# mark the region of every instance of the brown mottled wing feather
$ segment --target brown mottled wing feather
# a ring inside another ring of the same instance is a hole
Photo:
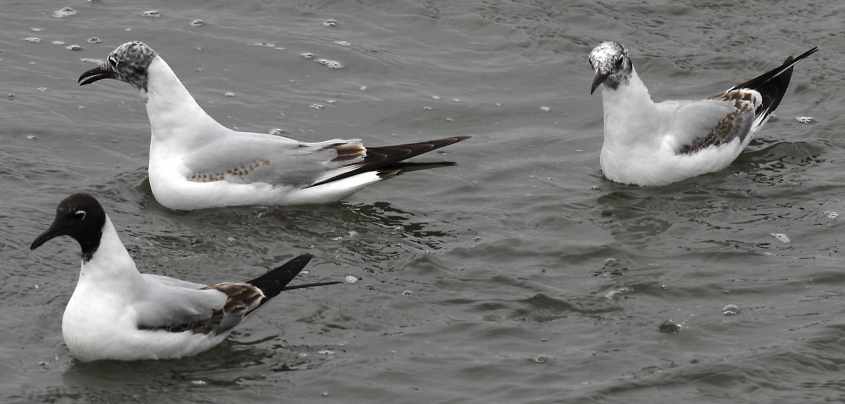
[[[716,98],[729,104],[733,107],[726,113],[721,116],[715,126],[710,129],[705,135],[695,138],[690,142],[679,149],[678,154],[692,154],[711,146],[719,146],[730,142],[737,138],[743,141],[750,132],[755,118],[754,112],[760,95],[747,90],[734,90],[723,93]]]

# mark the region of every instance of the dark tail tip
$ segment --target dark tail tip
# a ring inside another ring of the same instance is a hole
[[[300,273],[313,257],[311,254],[302,254],[288,261],[284,264],[267,272],[263,275],[247,282],[259,288],[265,295],[268,300],[277,295]]]

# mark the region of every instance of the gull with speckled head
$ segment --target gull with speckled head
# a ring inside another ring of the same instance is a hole
[[[138,89],[145,98],[151,133],[148,171],[151,188],[156,199],[160,204],[170,209],[185,210],[238,205],[288,205],[326,203],[340,200],[369,185],[400,173],[455,164],[450,162],[412,163],[404,160],[469,138],[459,136],[409,144],[375,147],[364,146],[359,139],[333,139],[320,142],[303,142],[275,135],[235,131],[220,124],[203,110],[161,56],[145,43],[136,41],[123,44],[110,53],[105,62],[83,73],[77,81],[82,86],[107,78],[123,81]]]
[[[98,201],[90,194],[73,194],[58,204],[53,224],[30,244],[33,251],[52,238],[66,235],[76,240],[81,247],[82,263],[76,287],[65,309],[62,320],[63,339],[71,354],[80,361],[166,359],[189,356],[208,350],[223,341],[242,320],[282,291],[334,284],[341,282],[323,282],[288,286],[312,258],[309,254],[299,255],[279,267],[249,281],[200,284],[160,275],[140,273],[121,241],[114,226]]]
[[[589,62],[595,73],[590,90],[591,95],[601,85],[604,121],[604,139],[599,160],[603,173],[611,181],[646,186],[665,185],[692,177],[721,170],[730,165],[750,142],[754,133],[766,122],[781,101],[787,89],[796,63],[817,51],[817,46],[796,57],[789,56],[783,64],[755,78],[734,86],[711,98],[692,100],[669,100],[655,103],[639,77],[627,50],[620,43],[607,41],[596,46],[589,55]]]

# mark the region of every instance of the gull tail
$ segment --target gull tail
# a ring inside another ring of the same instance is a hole
[[[782,65],[748,81],[736,85],[727,90],[724,94],[730,93],[735,90],[749,89],[758,92],[762,97],[762,101],[755,111],[755,117],[754,126],[759,127],[767,120],[770,115],[778,106],[786,92],[793,72],[793,67],[796,63],[818,51],[818,47],[814,47],[796,57],[789,56]]]
[[[340,282],[322,282],[288,286],[288,285],[305,267],[313,257],[311,254],[302,254],[256,278],[245,283],[258,287],[264,295],[264,297],[256,309],[280,293],[284,290],[289,290],[328,285],[342,283]]]
[[[349,166],[354,168],[328,178],[323,178],[309,186],[313,187],[368,172],[376,172],[380,177],[385,178],[397,175],[404,172],[447,166],[454,166],[455,162],[411,163],[405,163],[404,160],[465,140],[471,136],[457,136],[416,143],[366,148],[366,154],[363,161]]]

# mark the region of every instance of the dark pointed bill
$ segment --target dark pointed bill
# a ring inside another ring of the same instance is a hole
[[[590,93],[588,94],[592,95],[598,86],[601,84],[608,78],[609,74],[604,74],[600,72],[597,71],[594,76],[591,86]]]
[[[51,226],[51,227],[36,238],[31,244],[30,249],[33,250],[39,247],[48,241],[54,238],[66,234],[63,232],[54,225]]]
[[[78,82],[80,86],[86,85],[103,79],[111,78],[115,78],[115,75],[113,71],[108,65],[103,64],[96,67],[85,72],[79,77]]]

